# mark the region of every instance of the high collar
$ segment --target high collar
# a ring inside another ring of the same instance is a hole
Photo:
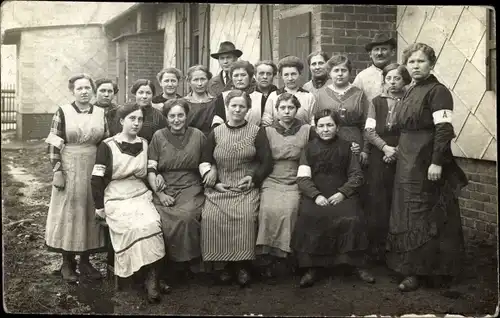
[[[243,127],[247,125],[248,123],[245,119],[244,123],[240,124],[242,125],[236,126],[231,126],[227,120],[225,124],[229,129],[238,129]]]
[[[413,81],[412,85],[415,86],[423,85],[431,83],[437,83],[439,82],[436,77],[432,74],[430,74],[427,78],[421,81],[417,82]]]
[[[329,145],[335,143],[338,139],[338,131],[337,134],[331,139],[327,140],[323,140],[319,135],[320,134],[316,134],[316,138],[320,144],[327,145]]]

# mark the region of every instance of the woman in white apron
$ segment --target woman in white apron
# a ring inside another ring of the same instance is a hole
[[[79,270],[80,274],[95,279],[101,278],[100,272],[89,263],[89,254],[104,251],[104,234],[100,226],[94,221],[94,205],[92,197],[90,182],[92,170],[96,155],[97,144],[103,140],[108,134],[104,110],[99,107],[95,107],[90,103],[95,87],[93,80],[87,75],[81,74],[70,78],[68,87],[76,99],[73,103],[61,106],[54,115],[49,134],[46,141],[49,145],[49,154],[54,173],[52,191],[46,226],[45,238],[47,247],[51,251],[62,253],[63,259],[61,274],[64,280],[68,282],[77,282],[75,254],[80,254]]]

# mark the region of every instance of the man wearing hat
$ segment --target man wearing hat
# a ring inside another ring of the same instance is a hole
[[[369,54],[373,64],[359,73],[353,82],[353,85],[363,90],[369,101],[383,92],[383,77],[382,72],[383,68],[391,63],[394,56],[395,56],[397,43],[394,38],[390,38],[385,34],[376,34],[371,42],[365,45],[365,49]]]
[[[237,60],[243,53],[241,50],[236,49],[234,44],[229,41],[225,41],[220,44],[218,52],[211,54],[211,58],[217,59],[222,70],[218,75],[213,77],[209,82],[208,86],[208,90],[209,94],[215,97],[224,91],[228,90],[232,88],[232,81],[230,77],[229,71],[231,64]]]

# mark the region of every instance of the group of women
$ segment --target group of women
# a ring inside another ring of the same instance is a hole
[[[60,107],[54,117],[47,141],[54,173],[52,194],[46,229],[46,246],[64,255],[60,273],[66,281],[77,281],[75,254],[80,254],[79,274],[99,278],[100,274],[89,262],[88,254],[103,251],[105,230],[94,219],[104,219],[108,226],[115,255],[115,275],[127,278],[141,269],[146,272],[145,285],[149,301],[158,301],[162,290],[168,287],[160,282],[166,259],[183,272],[212,271],[220,283],[236,282],[243,287],[249,283],[256,267],[264,277],[276,276],[276,265],[283,260],[292,260],[293,267],[301,271],[300,287],[312,286],[322,269],[346,263],[363,282],[374,283],[376,278],[369,272],[369,256],[386,260],[389,267],[402,275],[399,290],[408,291],[417,289],[423,277],[452,277],[460,271],[463,242],[457,198],[459,190],[467,181],[451,155],[450,142],[454,136],[451,121],[453,102],[449,91],[430,73],[436,61],[434,49],[418,42],[403,52],[404,65],[390,64],[383,71],[386,90],[370,102],[362,90],[350,84],[352,67],[346,55],[335,55],[325,63],[331,80],[314,95],[296,85],[304,67],[299,58],[287,56],[276,67],[286,86],[265,97],[250,85],[255,69],[248,61],[233,62],[230,71],[234,88],[212,97],[206,90],[211,74],[204,65],[191,66],[185,75],[191,91],[182,99],[176,92],[183,75],[175,68],[163,69],[157,79],[164,92],[156,96],[154,83],[145,79],[136,80],[131,89],[136,101],[119,107],[111,103],[118,87],[108,80],[93,81],[88,75],[78,75],[69,79],[69,88],[75,98],[74,102]],[[96,92],[96,103],[91,103],[92,92]]]

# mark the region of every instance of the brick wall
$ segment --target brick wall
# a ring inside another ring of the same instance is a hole
[[[160,87],[157,82],[156,75],[163,67],[164,31],[157,31],[159,32],[144,33],[131,36],[127,38],[128,49],[127,76],[128,87],[125,89],[130,90],[132,84],[138,79],[148,79],[154,82],[156,87],[156,94],[160,93]],[[131,98],[130,93],[129,95],[129,101]]]
[[[469,182],[468,186],[463,189],[459,200],[462,216],[462,223],[466,239],[470,241],[478,241],[495,244],[498,233],[498,214],[497,205],[498,195],[496,162],[490,161],[461,158],[456,158],[458,163],[467,175]]]
[[[331,54],[345,54],[350,58],[353,63],[353,67],[352,80],[362,70],[371,65],[371,60],[364,47],[365,44],[370,42],[376,33],[383,32],[387,32],[389,36],[396,38],[397,35],[396,28],[397,6],[393,5],[321,5],[320,22],[321,49]]]

